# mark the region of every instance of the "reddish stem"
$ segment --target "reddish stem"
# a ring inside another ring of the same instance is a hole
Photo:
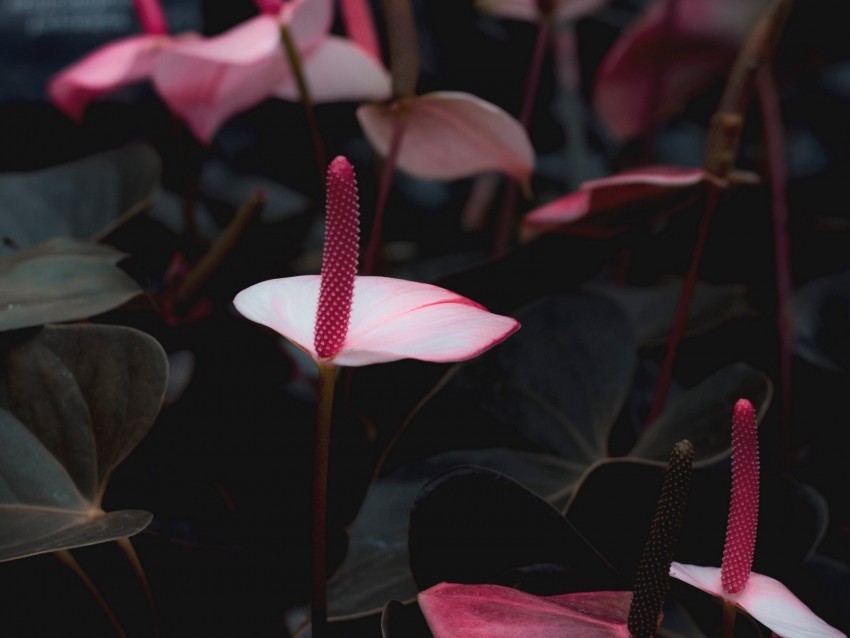
[[[792,318],[790,307],[792,285],[790,247],[786,193],[786,150],[781,112],[775,82],[770,68],[763,66],[756,75],[756,89],[762,116],[767,159],[768,182],[771,195],[771,208],[774,233],[776,285],[777,298],[776,321],[779,339],[780,371],[782,406],[783,457],[786,470],[790,464],[791,433],[790,428],[792,401]]]
[[[375,213],[372,222],[369,241],[366,252],[362,271],[363,275],[371,275],[374,271],[377,255],[380,245],[384,214],[390,191],[406,125],[406,114],[399,111],[393,115],[393,127],[389,150],[384,162]]]
[[[526,131],[528,131],[536,99],[543,63],[550,39],[550,24],[546,19],[538,22],[538,28],[533,51],[525,83],[523,102],[521,107],[519,120]],[[507,186],[500,211],[497,218],[497,226],[493,244],[492,255],[497,258],[504,256],[508,250],[513,228],[519,185],[515,180],[511,180]]]
[[[312,577],[311,598],[311,629],[313,638],[326,638],[328,625],[327,614],[327,572],[326,557],[329,454],[334,389],[336,376],[336,366],[329,364],[319,364],[319,398],[315,439],[313,474],[312,523],[311,536],[312,550],[311,573]]]

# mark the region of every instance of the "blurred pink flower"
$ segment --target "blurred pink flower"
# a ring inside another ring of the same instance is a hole
[[[738,49],[759,13],[769,4],[764,0],[655,0],[641,16],[627,28],[603,60],[595,77],[594,100],[597,111],[612,133],[622,141],[651,134],[654,126],[679,112],[688,101],[719,79],[730,66]]]
[[[511,19],[532,22],[538,22],[542,17],[539,5],[551,4],[554,19],[558,22],[564,22],[576,19],[595,11],[609,2],[611,0],[548,0],[544,2],[537,0],[477,0],[476,5],[478,9],[484,12]]]
[[[404,135],[397,158],[397,167],[412,175],[425,179],[451,180],[491,171],[498,171],[508,174],[526,187],[534,170],[534,150],[522,125],[504,110],[471,94],[456,92],[435,92],[402,99],[389,105],[365,104],[358,109],[357,116],[365,135],[380,154],[386,156],[389,152],[395,128],[402,125]]]
[[[751,571],[757,532],[759,479],[757,424],[755,409],[749,401],[742,399],[736,403],[733,420],[733,448],[732,493],[722,564],[720,568],[686,565],[673,562],[669,574],[744,610],[782,638],[840,637],[845,635],[819,618],[789,590],[781,583],[769,577]]]
[[[594,638],[630,638],[627,623],[632,591],[585,592],[548,596],[537,596],[511,588],[487,584],[456,584],[442,583],[417,594],[419,605],[435,638],[559,638],[563,636]]]
[[[318,365],[360,366],[409,358],[439,362],[457,361],[472,358],[502,341],[519,328],[517,320],[491,313],[475,302],[436,286],[392,278],[355,276],[358,251],[357,195],[353,169],[345,158],[337,157],[329,167],[327,185],[327,226],[322,274],[293,277],[261,282],[240,292],[233,301],[237,310],[249,319],[272,328],[309,354]]]
[[[528,239],[545,232],[557,230],[572,234],[604,237],[616,234],[633,227],[638,222],[660,217],[695,201],[704,195],[708,183],[720,183],[703,169],[679,166],[648,166],[585,182],[576,191],[530,211],[522,220],[522,231],[524,238]]]
[[[385,99],[390,95],[389,75],[377,60],[347,39],[329,35],[333,14],[332,0],[293,0],[284,4],[277,0],[254,0],[263,13],[213,38],[184,42],[170,48],[159,57],[153,75],[153,80],[160,94],[174,112],[180,115],[198,138],[208,144],[221,125],[232,116],[271,97],[296,101],[301,98],[281,41],[281,26],[288,29],[299,52],[312,99],[317,103],[348,100]]]
[[[175,37],[168,36],[166,19],[158,0],[135,0],[134,5],[139,21],[143,28],[144,34],[120,39],[100,47],[60,72],[50,80],[47,90],[50,100],[76,122],[80,122],[89,103],[101,96],[125,86],[150,79],[159,56],[170,47],[177,43],[195,38],[196,34],[185,34]]]

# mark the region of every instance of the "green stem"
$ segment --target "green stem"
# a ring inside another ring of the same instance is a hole
[[[312,573],[311,606],[312,632],[313,638],[325,638],[327,634],[327,572],[326,559],[328,483],[330,435],[333,407],[333,401],[337,367],[331,364],[319,364],[319,395],[315,441],[313,474],[312,531],[311,537],[312,549]]]
[[[315,106],[304,70],[303,61],[294,38],[286,25],[282,25],[280,29],[282,45],[293,74],[305,112],[316,162],[318,179],[320,185],[324,184],[324,177],[327,165],[325,145],[319,127],[315,112]]]
[[[407,115],[403,111],[405,107],[401,107],[393,113],[392,133],[389,150],[384,162],[375,213],[373,219],[362,271],[362,275],[371,275],[374,271],[378,252],[380,246],[384,214],[394,176],[396,166],[406,125]]]

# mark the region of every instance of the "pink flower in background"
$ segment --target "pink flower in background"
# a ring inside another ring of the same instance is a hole
[[[175,37],[167,36],[167,21],[158,0],[134,0],[134,7],[145,34],[120,39],[99,48],[54,76],[48,84],[47,93],[52,102],[76,122],[80,122],[89,103],[98,98],[122,87],[150,79],[160,55],[176,43],[194,38],[196,34],[185,34]]]
[[[751,571],[755,546],[758,514],[759,470],[756,410],[748,400],[740,399],[735,406],[733,425],[733,458],[731,503],[722,563],[720,568],[678,564],[673,562],[669,575],[696,587],[744,610],[761,623],[783,638],[835,637],[846,636],[819,618],[789,590],[781,583],[772,578]]]
[[[710,183],[720,183],[703,169],[680,166],[648,166],[585,182],[576,191],[530,211],[522,220],[523,236],[528,239],[545,232],[556,230],[578,235],[608,237],[634,227],[636,221],[649,221],[691,204],[702,196]]]
[[[624,140],[650,135],[654,126],[679,112],[688,101],[719,79],[730,66],[739,47],[759,14],[768,4],[765,0],[676,0],[675,7],[667,0],[655,0],[639,18],[627,28],[603,60],[595,77],[594,100],[597,111],[610,130],[619,139]]]
[[[272,328],[309,354],[318,365],[360,366],[409,358],[439,362],[457,361],[472,358],[502,341],[519,328],[517,320],[491,313],[475,302],[436,286],[392,278],[355,276],[358,251],[357,194],[353,169],[345,158],[337,157],[329,167],[327,185],[327,229],[322,274],[293,277],[261,282],[240,292],[233,301],[237,310],[249,319]]]
[[[541,13],[541,6],[551,5],[551,10],[555,21],[560,22],[570,21],[591,13],[608,3],[608,0],[476,0],[476,7],[483,12],[506,18],[531,22],[536,22],[545,17]]]
[[[293,0],[284,4],[277,0],[255,0],[263,13],[213,38],[184,42],[167,50],[157,61],[153,79],[159,93],[173,111],[183,118],[196,137],[208,144],[221,125],[232,116],[271,97],[296,101],[300,99],[295,79],[283,49],[280,30],[282,26],[288,29],[300,54],[312,99],[317,103],[348,100],[385,99],[390,95],[389,75],[377,60],[347,39],[329,35],[333,14],[332,0]]]
[[[505,173],[527,186],[534,169],[534,150],[522,125],[504,110],[473,95],[457,92],[436,92],[402,99],[390,105],[370,104],[361,106],[357,112],[357,117],[366,136],[378,153],[385,156],[389,153],[395,126],[404,126],[404,136],[397,158],[397,166],[412,175],[425,179],[458,179],[485,172],[498,171]]]

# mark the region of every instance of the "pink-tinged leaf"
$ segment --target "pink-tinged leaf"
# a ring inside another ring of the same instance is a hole
[[[371,9],[367,0],[341,0],[340,5],[346,31],[351,40],[378,62],[382,62],[381,50]]]
[[[155,35],[141,35],[115,41],[100,48],[63,70],[52,78],[47,89],[48,95],[53,103],[75,121],[81,121],[85,110],[89,102],[103,95],[122,87],[148,79],[151,75],[158,55],[171,43],[170,37]]]
[[[357,112],[360,123],[371,144],[384,156],[388,153],[392,135],[394,118],[406,118],[404,134],[398,158],[398,167],[415,176],[427,179],[458,179],[489,171],[500,171],[513,177],[523,184],[527,184],[534,167],[534,152],[525,130],[517,120],[498,107],[472,95],[455,92],[436,92],[416,97],[390,106],[376,105],[362,105]]]
[[[391,96],[391,83],[389,75],[385,68],[361,49],[344,38],[329,36],[310,50],[303,60],[304,70],[313,100],[317,103],[344,101],[385,100]],[[274,95],[284,100],[297,101],[301,99],[294,77],[291,73],[275,88]]]
[[[159,57],[152,77],[159,93],[173,111],[183,118],[195,135],[208,144],[220,126],[233,115],[259,103],[270,96],[273,87],[283,81],[289,70],[280,45],[279,27],[276,18],[262,14],[214,38],[187,42],[174,46]]]
[[[478,0],[476,6],[480,11],[510,19],[532,22],[536,22],[541,19],[536,0]],[[608,3],[609,0],[555,0],[555,19],[559,22],[564,22],[576,19],[591,13]]]
[[[720,568],[689,565],[673,562],[670,572],[671,576],[724,600],[735,604],[778,635],[787,638],[841,637],[847,635],[825,623],[817,616],[779,581],[761,574],[751,573],[746,588],[737,594],[726,593],[723,588]]]
[[[650,135],[653,127],[680,111],[689,100],[718,80],[729,67],[740,44],[759,13],[766,5],[765,0],[676,0],[675,14],[670,21],[667,14],[668,0],[656,0],[642,16],[622,35],[603,61],[596,77],[594,93],[595,106],[612,133],[621,140]]]
[[[555,200],[528,213],[522,221],[524,237],[531,237],[547,231],[558,230],[572,234],[607,237],[622,232],[642,220],[657,218],[689,203],[702,194],[705,187],[712,179],[703,169],[677,166],[650,166],[583,183],[578,191]]]
[[[625,591],[576,593],[553,596],[536,596],[514,589],[493,585],[468,585],[443,583],[418,594],[419,605],[435,638],[562,638],[567,635],[573,638],[630,638],[626,625],[632,593]]]
[[[440,362],[464,360],[475,356],[502,341],[519,328],[517,320],[490,313],[474,302],[449,291],[431,285],[381,277],[357,277],[347,337],[341,349],[329,362],[345,366],[359,366],[408,358]],[[320,276],[309,275],[262,282],[240,292],[234,300],[237,310],[250,320],[270,327],[300,347],[317,361],[321,360],[313,345]]]
[[[133,0],[134,7],[140,23],[144,32],[148,35],[164,35],[168,33],[168,26],[166,17],[162,6],[159,0]]]
[[[285,4],[279,17],[280,22],[288,27],[299,49],[302,53],[307,49],[321,41],[330,30],[333,18],[333,0],[293,0]]]

